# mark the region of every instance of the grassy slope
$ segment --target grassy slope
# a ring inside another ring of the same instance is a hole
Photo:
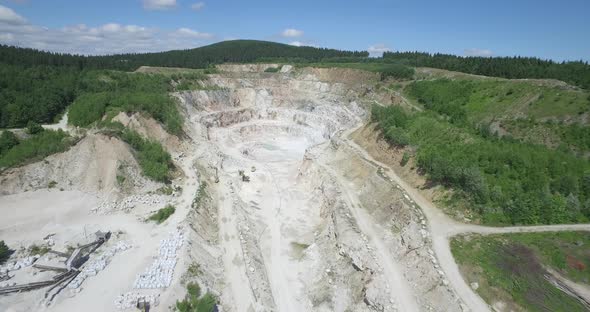
[[[73,142],[72,138],[68,136],[68,134],[60,130],[56,131],[49,130],[45,130],[37,134],[33,135],[27,139],[23,140],[0,155],[0,169],[20,166],[40,160],[52,154],[62,152],[68,149]]]
[[[535,144],[544,144],[553,148],[561,146],[576,152],[586,153],[590,152],[589,132],[584,116],[590,112],[590,92],[566,88],[559,86],[540,85],[534,82],[520,80],[484,79],[464,75],[457,79],[450,80],[442,79],[420,81],[409,85],[404,92],[414,101],[423,103],[430,98],[435,97],[442,102],[458,101],[461,107],[465,111],[468,123],[475,125],[488,125],[494,121],[494,132],[498,126],[504,131],[516,138],[520,138]]]
[[[479,286],[477,292],[490,304],[500,300],[506,302],[510,308],[520,307],[530,311],[586,311],[575,299],[564,294],[543,278],[544,270],[543,265],[549,266],[568,278],[574,281],[588,284],[590,277],[590,249],[585,246],[590,246],[590,232],[560,232],[558,233],[528,233],[508,234],[485,236],[475,235],[455,237],[451,243],[452,251],[467,282],[478,282]]]

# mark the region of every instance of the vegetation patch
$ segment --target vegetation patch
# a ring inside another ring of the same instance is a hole
[[[328,59],[323,62],[308,63],[304,62],[296,64],[299,67],[309,67],[332,68],[348,68],[368,71],[378,73],[380,74],[380,79],[384,80],[388,78],[392,78],[400,80],[407,80],[412,78],[415,72],[413,68],[404,65],[388,63],[383,62],[378,60],[372,61],[368,59],[360,63],[358,59],[351,59],[350,62],[338,62],[340,59]]]
[[[136,132],[129,130],[123,130],[120,134],[121,139],[129,144],[136,152],[136,157],[144,175],[156,181],[163,182],[169,182],[171,173],[170,173],[174,166],[170,154],[158,142],[146,139],[142,137]]]
[[[117,184],[119,185],[123,185],[126,180],[126,177],[122,175],[118,175],[116,176]]]
[[[187,274],[191,277],[197,277],[201,275],[202,273],[201,266],[196,262],[192,262],[189,266],[187,270]]]
[[[265,69],[265,72],[271,73],[275,73],[280,71],[281,67],[269,67]]]
[[[3,155],[13,147],[19,144],[19,140],[13,132],[6,130],[0,134],[0,156],[2,156]]]
[[[2,139],[2,144],[7,144],[0,148],[0,169],[14,167],[37,161],[42,159],[52,154],[62,152],[68,149],[73,144],[71,137],[61,130],[55,131],[49,130],[45,130],[26,139],[19,142],[11,139],[6,140]],[[14,145],[15,141],[19,143]],[[8,131],[3,132],[7,133]]]
[[[174,191],[174,189],[173,187],[169,185],[164,185],[166,186],[161,187],[155,191],[157,192],[157,193],[165,195],[172,195]]]
[[[7,261],[12,253],[12,252],[5,243],[4,241],[0,241],[0,264],[2,264]]]
[[[51,250],[49,247],[45,246],[41,246],[33,244],[29,247],[28,251],[30,256],[37,255],[44,255]]]
[[[208,198],[209,194],[208,196],[206,189],[207,189],[207,183],[204,181],[202,181],[199,186],[199,188],[192,203],[192,207],[196,209],[197,208],[198,208],[201,203]]]
[[[590,243],[590,232],[559,232],[557,233],[528,233],[508,234],[484,236],[472,234],[453,238],[451,242],[451,248],[463,274],[468,283],[478,283],[477,291],[488,303],[492,304],[499,300],[514,304],[529,311],[586,311],[581,303],[558,289],[545,278],[546,272],[544,266],[549,266],[574,281],[587,283],[590,276],[588,269],[580,269],[580,266],[572,265],[572,258],[590,259],[590,251],[585,246]],[[584,262],[578,259],[579,264]]]
[[[160,209],[149,217],[148,220],[153,221],[154,221],[159,224],[160,224],[170,217],[175,211],[175,207],[171,205],[167,205],[167,206],[161,209]]]
[[[185,298],[181,301],[177,301],[175,307],[176,311],[183,312],[213,312],[215,309],[217,300],[212,294],[208,293],[201,295],[201,289],[197,283],[189,283],[187,286],[187,294]]]

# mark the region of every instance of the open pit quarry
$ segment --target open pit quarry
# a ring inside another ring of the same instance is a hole
[[[192,280],[219,299],[218,311],[485,311],[490,309],[463,281],[449,250],[448,237],[461,232],[499,232],[503,230],[459,224],[451,220],[397,176],[387,165],[377,161],[349,137],[367,121],[369,105],[379,98],[369,88],[378,76],[347,69],[296,69],[284,65],[279,73],[264,73],[268,65],[222,65],[218,74],[210,75],[206,90],[173,93],[185,118],[184,135],[179,138],[167,134],[157,122],[140,114],[121,114],[114,119],[163,145],[172,155],[177,168],[171,194],[157,192],[163,185],[144,178],[127,144],[97,130],[87,130],[70,150],[31,164],[1,173],[0,237],[17,252],[0,273],[11,278],[0,282],[1,287],[55,279],[57,273],[34,266],[63,266],[69,251],[94,241],[96,231],[110,232],[110,238],[89,254],[89,259],[69,284],[54,297],[46,295],[47,287],[0,295],[0,311],[135,311],[138,299],[150,303],[153,311],[168,311],[186,294],[185,283]],[[150,214],[168,204],[176,206],[176,212],[162,224],[145,221]],[[27,249],[36,244],[63,252],[29,256]],[[120,175],[127,177],[123,183],[116,183]],[[61,126],[74,134],[81,131]],[[46,188],[52,180],[56,187]]]

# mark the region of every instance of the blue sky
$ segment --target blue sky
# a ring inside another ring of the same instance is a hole
[[[0,0],[0,42],[54,51],[93,54],[158,51],[194,47],[228,39],[260,39],[294,44],[357,50],[369,50],[374,56],[386,50],[441,52],[462,55],[504,56],[509,55],[535,56],[560,60],[590,60],[590,0],[566,0],[549,2],[541,0],[486,1],[466,0],[430,1],[386,1],[380,0],[348,1],[302,0],[298,1],[176,0],[112,0],[90,1],[68,0]]]

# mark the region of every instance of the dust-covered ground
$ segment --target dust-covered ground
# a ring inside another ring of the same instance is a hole
[[[85,266],[100,258],[105,262],[76,287],[64,289],[51,303],[44,296],[46,289],[0,296],[0,311],[113,311],[130,309],[140,296],[157,304],[151,311],[168,311],[185,293],[185,283],[192,280],[219,299],[219,311],[459,311],[467,309],[446,277],[431,246],[432,238],[421,208],[375,164],[361,155],[343,139],[348,131],[363,123],[367,116],[368,103],[373,101],[367,87],[374,75],[346,69],[293,69],[285,65],[279,73],[264,73],[265,65],[248,66],[224,65],[220,73],[209,77],[207,89],[174,94],[185,117],[185,134],[180,138],[168,136],[155,121],[137,114],[117,116],[117,120],[146,136],[160,141],[171,153],[178,169],[172,184],[175,191],[170,194],[158,192],[163,185],[144,179],[128,146],[119,140],[91,130],[69,151],[49,157],[44,161],[8,171],[0,176],[3,195],[0,199],[0,238],[13,248],[21,249],[10,260],[25,258],[31,245],[48,245],[60,251],[93,241],[95,231],[112,231],[114,236],[96,251]],[[9,272],[14,276],[8,283],[44,280],[52,276],[29,267]],[[150,213],[171,203],[177,211],[161,225],[145,221]],[[37,263],[54,264],[64,260],[57,255],[47,254],[38,258]],[[118,176],[128,177],[122,184]]]

